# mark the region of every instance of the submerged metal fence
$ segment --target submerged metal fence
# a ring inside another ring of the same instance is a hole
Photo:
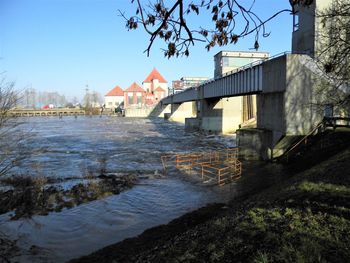
[[[220,186],[233,181],[240,178],[242,173],[242,163],[238,159],[238,148],[232,148],[230,149],[206,152],[187,153],[179,154],[169,154],[161,156],[161,159],[165,175],[167,172],[168,168],[173,167],[179,170],[195,171],[199,173],[202,179],[206,178],[211,179],[215,179]]]

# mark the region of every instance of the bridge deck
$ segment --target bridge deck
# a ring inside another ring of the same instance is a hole
[[[207,98],[224,97],[243,96],[241,95],[256,94],[262,92],[262,61],[258,65],[250,65],[250,67],[241,68],[239,71],[235,71],[220,78],[211,80],[197,87],[187,89],[182,92],[167,97],[162,100],[162,104],[180,103],[199,100],[201,97],[205,99]],[[201,90],[203,94],[199,94],[199,90]]]
[[[167,97],[162,100],[163,104],[181,103],[191,101],[195,101],[201,99],[230,97],[247,95],[252,94],[257,94],[263,92],[263,71],[264,63],[273,59],[284,56],[285,56],[291,52],[286,52],[270,58],[269,60],[260,60],[229,72],[220,78],[210,80],[197,87],[187,89],[182,92]]]

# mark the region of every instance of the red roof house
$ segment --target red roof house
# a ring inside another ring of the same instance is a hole
[[[117,85],[105,95],[105,107],[111,109],[118,107],[124,100],[124,91]]]
[[[148,105],[154,105],[159,102],[160,99],[166,96],[167,92],[167,82],[164,78],[158,71],[155,67],[153,69],[143,82],[143,87],[146,92],[146,99],[145,104]]]
[[[105,95],[106,96],[124,96],[124,92],[118,85],[116,86]]]
[[[159,83],[167,83],[167,82],[163,77],[158,71],[156,68],[153,68],[153,70],[151,72],[143,82],[144,83],[150,83],[154,81],[154,80],[158,80]]]
[[[125,107],[136,106],[140,107],[141,106],[145,103],[145,91],[135,82],[131,84],[131,86],[124,91],[124,103]]]

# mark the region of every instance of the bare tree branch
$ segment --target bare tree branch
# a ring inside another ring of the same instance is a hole
[[[295,4],[305,5],[309,5],[314,1],[310,0],[290,0],[291,9],[280,10],[266,19],[261,19],[260,16],[253,11],[255,0],[245,4],[247,7],[243,5],[244,1],[230,0],[177,0],[168,7],[163,0],[157,0],[149,1],[148,5],[142,4],[140,0],[130,1],[136,4],[136,15],[128,17],[120,9],[119,14],[126,20],[126,27],[130,30],[138,29],[140,24],[150,37],[148,46],[145,51],[148,57],[156,39],[160,39],[164,41],[166,46],[163,50],[165,56],[169,58],[175,56],[184,55],[189,56],[189,48],[197,42],[204,42],[208,44],[204,47],[208,50],[217,45],[222,46],[230,44],[235,44],[239,39],[251,34],[255,34],[254,48],[259,49],[259,37],[268,37],[269,35],[266,30],[266,24],[279,15],[286,12],[293,13]],[[192,14],[199,16],[204,16],[206,11],[211,17],[212,28],[204,26],[195,27],[187,22]],[[239,23],[236,21],[244,21]]]
[[[17,128],[21,125],[21,121],[14,117],[10,115],[10,111],[16,106],[20,99],[20,94],[14,90],[14,83],[10,82],[6,82],[4,78],[0,81],[0,177],[6,174],[21,160],[26,157],[23,151],[24,147],[23,143],[26,139],[23,133]]]
[[[316,17],[321,21],[322,27],[319,33],[320,46],[324,47],[317,53],[317,61],[320,69],[324,72],[323,76],[327,81],[318,87],[318,92],[323,99],[320,103],[321,105],[328,104],[335,106],[345,106],[350,107],[350,27],[350,2],[347,0],[334,0],[330,6],[330,7],[316,14]]]

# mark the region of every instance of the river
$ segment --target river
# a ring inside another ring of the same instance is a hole
[[[44,216],[35,216],[30,219],[9,220],[9,214],[0,215],[0,231],[13,239],[17,239],[21,251],[19,256],[12,258],[13,261],[26,262],[64,262],[73,258],[88,254],[105,246],[139,234],[146,229],[160,224],[164,224],[177,217],[209,203],[226,201],[229,193],[216,187],[211,187],[189,180],[179,175],[169,175],[158,179],[151,176],[162,173],[161,154],[221,149],[234,146],[234,137],[207,136],[196,133],[185,133],[183,125],[167,122],[157,119],[140,119],[109,117],[77,117],[65,117],[61,119],[53,117],[26,118],[26,122],[21,128],[31,135],[28,156],[13,173],[34,176],[45,176],[78,180],[84,177],[87,171],[98,174],[102,161],[109,173],[131,173],[143,177],[148,177],[152,179],[142,179],[132,188],[119,194]],[[63,181],[64,187],[68,187],[74,180]]]

